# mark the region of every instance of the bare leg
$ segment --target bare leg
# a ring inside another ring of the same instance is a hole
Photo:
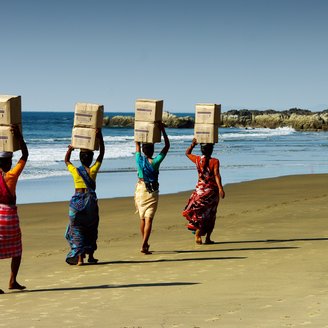
[[[145,219],[143,218],[141,219],[140,220],[140,230],[142,238],[143,240],[144,236],[145,223]]]
[[[17,256],[19,257],[13,257],[11,263],[11,272],[9,284],[9,289],[17,289],[22,290],[26,288],[26,287],[19,284],[16,280],[20,265],[21,261],[21,256]]]
[[[216,220],[215,216],[212,220],[211,224],[209,225],[208,230],[206,235],[205,244],[214,244],[215,242],[210,239],[212,238],[210,238],[212,233],[214,229],[215,223],[215,218]]]
[[[197,229],[195,235],[195,240],[197,244],[202,244],[202,240],[201,236],[200,231],[201,230]]]
[[[82,254],[83,255],[78,255],[78,261],[77,265],[79,265],[79,266],[84,264],[84,255]]]
[[[142,248],[141,252],[145,253],[146,254],[151,254],[151,252],[149,250],[149,246],[148,242],[152,229],[152,224],[153,218],[146,218],[141,220],[142,237],[143,239]]]

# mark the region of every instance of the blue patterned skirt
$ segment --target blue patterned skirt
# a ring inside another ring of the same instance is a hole
[[[99,212],[97,198],[95,192],[88,192],[86,193],[75,193],[70,201],[69,212],[69,217],[70,221],[67,227],[65,235],[71,249],[66,258],[66,262],[72,265],[77,264],[79,255],[92,254],[97,248],[98,229],[99,221]]]

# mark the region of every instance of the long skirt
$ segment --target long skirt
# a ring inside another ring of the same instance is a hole
[[[66,262],[72,265],[77,264],[79,255],[92,254],[97,248],[98,229],[99,221],[99,210],[96,195],[93,193],[75,193],[70,202],[69,213],[69,217],[70,221],[67,227],[65,235],[71,249],[66,258]]]
[[[218,207],[219,199],[218,189],[207,184],[203,183],[198,183],[195,190],[191,195],[185,208],[182,214],[189,222],[187,228],[192,231],[199,230],[201,235],[205,235],[207,232],[211,232],[213,229],[215,224],[217,208]]]
[[[140,219],[149,218],[154,218],[157,208],[158,204],[159,192],[157,191],[150,193],[147,190],[144,182],[142,181],[138,181],[135,191],[135,201],[136,211],[139,215]]]
[[[0,204],[0,259],[18,257],[22,255],[22,249],[21,232],[19,222],[19,218],[17,212],[17,206],[13,205]]]

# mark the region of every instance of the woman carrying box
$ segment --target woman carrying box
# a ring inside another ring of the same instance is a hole
[[[136,161],[138,173],[138,181],[135,192],[135,201],[137,212],[140,218],[140,228],[142,239],[142,243],[141,252],[145,254],[152,254],[149,250],[150,245],[148,243],[152,228],[152,223],[157,209],[159,190],[158,178],[159,172],[159,166],[164,159],[170,147],[170,143],[163,124],[161,121],[155,124],[157,124],[163,134],[165,145],[160,154],[153,158],[154,150],[154,144],[146,143],[142,143],[142,151],[145,156],[141,155],[141,151],[140,142],[136,142]]]
[[[214,144],[201,144],[201,148],[202,156],[197,156],[192,154],[192,150],[197,144],[197,140],[193,138],[191,146],[186,149],[186,155],[191,161],[195,163],[198,171],[198,182],[195,190],[190,197],[187,205],[182,213],[189,222],[188,227],[189,230],[195,231],[195,240],[197,244],[202,244],[202,236],[206,235],[205,244],[211,244],[215,243],[210,239],[215,224],[217,208],[220,197],[223,199],[226,196],[223,188],[219,169],[220,163],[218,159],[211,157],[213,150]]]
[[[65,162],[69,171],[70,171],[74,180],[75,192],[70,202],[69,209],[69,217],[70,221],[66,230],[65,237],[70,245],[71,249],[66,258],[66,263],[73,265],[83,265],[86,254],[88,254],[88,263],[96,263],[99,261],[94,258],[94,253],[97,248],[98,229],[99,219],[99,214],[97,198],[95,190],[96,188],[96,176],[100,168],[105,152],[105,148],[102,134],[99,128],[96,135],[99,140],[100,151],[95,163],[91,166],[94,154],[92,150],[81,150],[79,155],[82,166],[76,168],[70,161],[71,153],[74,149],[70,144],[65,157]]]
[[[9,289],[15,289],[22,290],[26,288],[26,287],[19,284],[16,280],[21,261],[22,250],[21,233],[17,211],[16,202],[16,184],[21,173],[25,166],[28,156],[28,150],[25,142],[19,128],[15,125],[12,129],[15,137],[19,140],[20,147],[22,155],[16,166],[11,170],[13,152],[0,152],[0,233],[0,259],[11,258],[11,271],[9,283]],[[0,294],[4,293],[0,288]]]

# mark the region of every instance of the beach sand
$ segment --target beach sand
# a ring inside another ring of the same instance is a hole
[[[213,234],[215,245],[195,245],[193,236],[185,227],[186,220],[180,215],[191,192],[186,192],[170,195],[161,195],[150,242],[153,255],[140,254],[139,218],[134,214],[134,202],[132,198],[99,200],[101,220],[99,231],[98,249],[95,255],[100,261],[99,265],[69,266],[64,262],[68,247],[64,234],[67,223],[68,202],[20,205],[19,210],[24,244],[23,259],[18,281],[28,287],[27,291],[15,292],[7,290],[10,260],[0,260],[0,287],[7,293],[0,296],[0,327],[235,327],[328,327],[328,174],[282,177],[235,184],[225,186],[226,197],[219,205],[216,227]]]

